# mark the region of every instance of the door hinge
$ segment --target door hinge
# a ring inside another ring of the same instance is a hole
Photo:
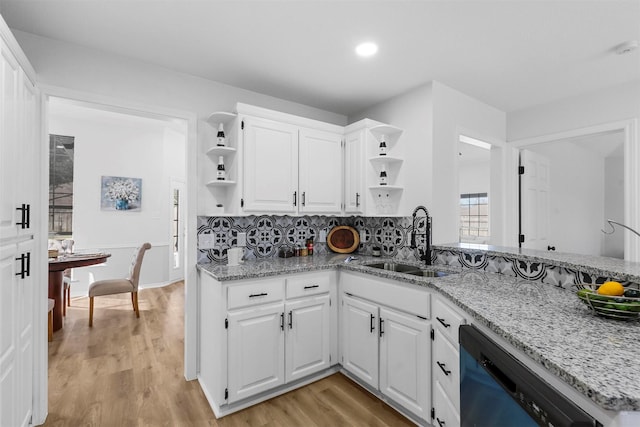
[[[435,337],[434,329],[431,329],[430,333],[430,337],[432,341],[436,338]]]
[[[228,318],[225,318],[225,329],[228,329]]]
[[[329,361],[331,365],[332,358],[330,354],[329,356]]]
[[[519,166],[518,169],[518,173],[519,175],[523,175],[525,173],[525,169],[524,166]]]
[[[329,305],[331,308],[332,302],[331,297],[329,301]]]
[[[244,120],[242,120],[241,123],[241,128],[243,131],[244,127]]]
[[[240,203],[242,209],[244,206],[244,200],[242,197]]]
[[[224,393],[224,399],[227,400],[228,400],[228,388],[225,388]]]
[[[434,419],[435,417],[435,408],[431,408],[431,418]]]
[[[520,234],[519,237],[519,241],[520,243],[524,243],[525,241],[525,236],[524,234]]]

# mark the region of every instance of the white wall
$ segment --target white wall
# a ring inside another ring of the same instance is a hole
[[[170,255],[169,246],[170,196],[170,177],[185,180],[185,134],[171,128],[177,125],[163,121],[137,117],[67,105],[52,102],[50,106],[49,133],[75,136],[74,165],[74,192],[73,235],[76,251],[106,251],[113,254],[105,265],[74,269],[72,291],[73,295],[85,295],[90,281],[111,278],[126,277],[133,252],[141,243],[150,242],[153,247],[146,253],[140,280],[141,286],[167,282],[169,278]],[[141,211],[117,211],[101,210],[100,203],[101,176],[122,176],[142,179]]]
[[[604,201],[604,157],[575,143],[562,141],[526,147],[528,149],[544,156],[550,160],[550,206],[549,245],[554,246],[558,252],[597,255],[601,253],[602,234],[600,230],[604,221],[604,213],[602,208]]]
[[[432,209],[432,158],[430,154],[432,150],[432,84],[427,84],[404,94],[394,97],[357,114],[349,117],[349,122],[352,123],[365,118],[369,118],[401,128],[403,132],[398,142],[399,153],[405,159],[401,167],[402,175],[400,184],[404,186],[401,204],[398,211],[400,215],[411,215],[415,206],[424,205],[430,210]]]
[[[485,162],[469,163],[461,163],[459,167],[459,194],[476,193],[489,193],[489,197],[491,197],[490,190],[490,161]]]

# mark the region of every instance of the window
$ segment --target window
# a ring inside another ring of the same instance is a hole
[[[57,236],[72,236],[73,188],[74,137],[66,136],[56,135],[50,134],[49,181],[49,232]]]
[[[488,197],[487,193],[460,194],[460,241],[483,242],[487,242],[489,235],[489,214]]]

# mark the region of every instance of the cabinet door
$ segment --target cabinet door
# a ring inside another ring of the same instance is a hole
[[[284,383],[284,304],[257,306],[247,310],[229,314],[228,343],[228,387],[229,391],[228,404],[237,401],[278,386]]]
[[[434,332],[433,349],[433,379],[438,381],[449,397],[458,412],[460,408],[460,398],[459,394],[460,386],[460,365],[458,348],[451,343],[437,328]]]
[[[345,213],[356,214],[364,213],[364,199],[365,201],[363,170],[364,152],[364,131],[357,131],[346,135],[345,141],[344,182]]]
[[[433,390],[433,404],[434,412],[433,414],[434,418],[432,424],[436,427],[460,427],[460,418],[458,410],[452,403],[438,381],[434,381]]]
[[[30,259],[28,268],[29,272],[23,276],[16,276],[17,284],[17,310],[16,317],[17,351],[18,357],[16,366],[18,382],[17,387],[18,398],[16,406],[18,426],[28,426],[31,420],[33,395],[34,351],[34,338],[33,326],[34,312],[35,300],[34,269],[35,265],[34,256],[34,240],[28,240],[18,244],[18,258],[23,254],[29,255]],[[18,262],[18,269],[22,267],[20,262]]]
[[[298,162],[298,128],[290,125],[254,118],[244,118],[244,166],[243,170],[244,200],[244,212],[267,212],[296,213],[299,196],[297,192]]]
[[[2,95],[0,99],[0,192],[2,196],[0,200],[0,238],[14,237],[17,233],[16,218],[19,218],[18,203],[19,190],[18,186],[22,175],[18,154],[21,146],[18,140],[18,113],[19,79],[20,69],[18,63],[4,43],[0,42],[0,75],[2,87]]]
[[[16,275],[18,263],[15,259],[17,255],[17,248],[15,244],[0,246],[0,368],[0,426],[12,426],[17,425],[17,405],[19,401],[16,391],[18,383],[18,347],[16,330],[17,330],[18,317],[17,308],[19,279]]]
[[[430,400],[430,323],[413,315],[405,314],[385,308],[380,308],[380,391],[424,420],[429,416]]]
[[[299,144],[299,177],[300,205],[299,212],[304,213],[341,213],[342,193],[342,150],[341,146],[342,136],[333,133],[307,129],[301,129]]]
[[[33,234],[38,212],[37,194],[40,183],[40,167],[39,132],[39,98],[37,90],[24,73],[20,69],[19,113],[18,122],[19,128],[18,132],[20,141],[19,149],[17,155],[17,161],[19,165],[18,175],[14,177],[18,191],[16,201],[16,207],[28,206],[28,220],[25,228],[19,227],[18,234]],[[18,222],[22,220],[22,211],[16,211]]]
[[[329,294],[287,303],[285,307],[287,324],[285,327],[287,331],[285,342],[286,353],[285,364],[286,373],[285,377],[287,382],[295,380],[330,367],[330,308],[329,303],[330,299]]]
[[[344,295],[342,302],[342,364],[345,369],[371,386],[377,389],[379,377],[378,366],[378,306]]]

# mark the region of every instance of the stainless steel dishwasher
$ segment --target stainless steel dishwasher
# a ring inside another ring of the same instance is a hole
[[[462,325],[459,331],[460,353],[460,405],[461,427],[525,427],[529,426],[564,427],[592,427],[603,426],[599,422],[556,390],[472,325]]]

